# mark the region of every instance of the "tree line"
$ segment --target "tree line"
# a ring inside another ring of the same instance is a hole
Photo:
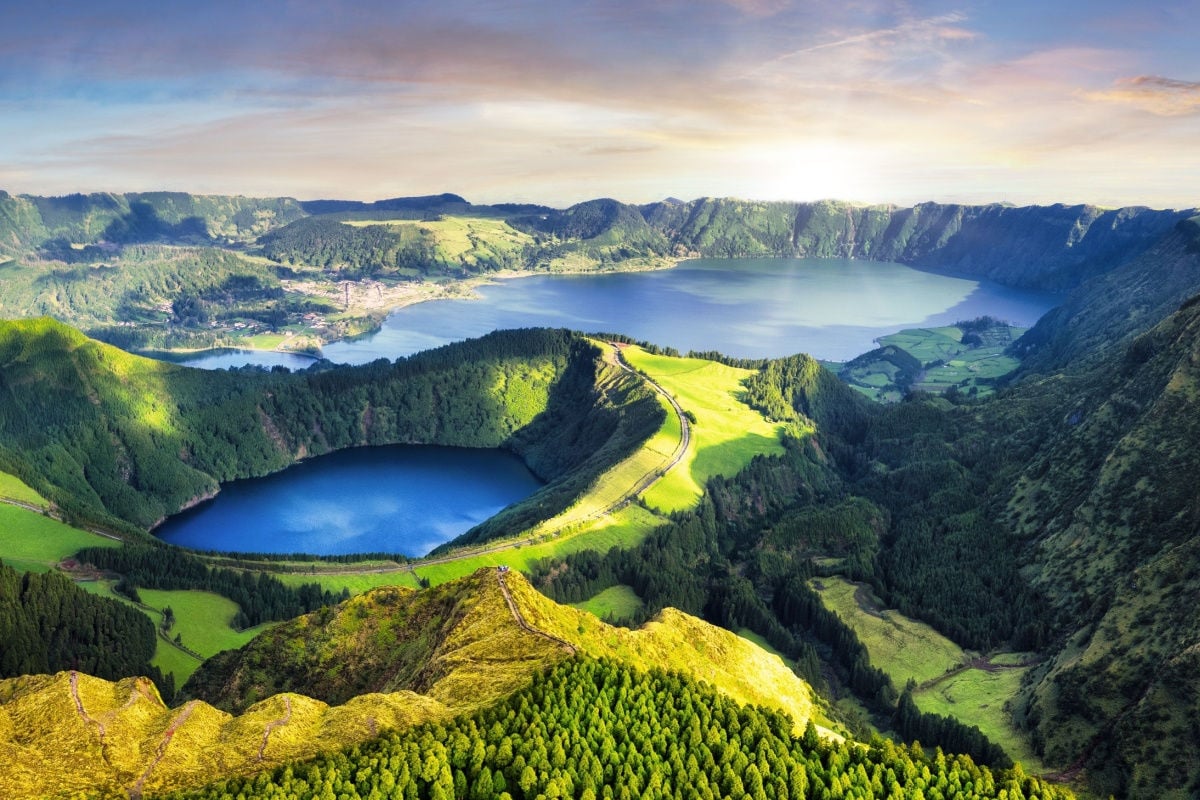
[[[170,800],[238,800],[261,799],[370,800],[398,797],[408,800],[527,800],[559,798],[586,800],[706,800],[729,797],[756,800],[789,800],[863,797],[1068,800],[1072,793],[1012,769],[995,770],[977,765],[971,758],[875,738],[867,745],[820,738],[811,721],[801,736],[794,733],[792,719],[780,712],[739,704],[682,675],[656,670],[644,673],[612,661],[576,657],[535,678],[530,686],[491,708],[443,723],[429,723],[302,763],[251,776],[222,780],[202,789],[169,794]]]
[[[245,629],[265,622],[287,620],[346,599],[350,596],[346,588],[336,593],[325,590],[315,581],[292,588],[268,573],[209,566],[204,560],[179,549],[160,546],[128,544],[119,548],[85,548],[75,555],[77,560],[105,571],[120,574],[127,585],[149,589],[209,591],[226,597],[240,606],[232,624],[236,629]]]
[[[132,676],[149,676],[168,700],[174,693],[173,680],[166,679],[150,661],[155,653],[156,637],[153,623],[141,612],[115,600],[90,594],[61,573],[22,573],[0,562],[0,678],[49,673],[71,669],[111,680]]]

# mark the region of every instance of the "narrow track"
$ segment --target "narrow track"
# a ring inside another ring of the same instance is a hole
[[[138,779],[136,783],[129,789],[130,800],[142,800],[145,782],[155,768],[164,757],[176,731],[189,717],[198,701],[190,701],[169,725],[160,742],[153,760]]]
[[[528,632],[545,638],[563,647],[572,655],[576,655],[578,651],[574,645],[554,635],[530,626],[525,620],[518,608],[504,580],[506,570],[497,568],[496,572],[499,585],[509,609],[514,619],[521,628]]]
[[[269,742],[269,737],[274,730],[290,722],[292,711],[290,696],[284,694],[285,712],[283,716],[267,723],[264,729],[262,741],[258,750],[257,759],[260,763],[264,758],[264,754]]]

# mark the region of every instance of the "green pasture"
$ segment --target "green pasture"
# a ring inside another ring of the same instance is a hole
[[[0,498],[9,499],[43,508],[48,507],[48,502],[33,489],[16,477],[7,473],[0,472]]]
[[[966,349],[961,343],[962,331],[955,327],[909,329],[881,337],[877,340],[880,347],[892,345],[906,351],[924,364],[938,360],[947,360]]]
[[[920,710],[954,717],[977,727],[991,740],[1002,747],[1015,761],[1020,761],[1029,772],[1040,773],[1045,771],[1045,766],[1033,751],[1026,737],[1013,726],[1005,704],[1019,692],[1022,679],[1028,668],[1008,668],[991,671],[980,669],[965,670],[913,694]]]
[[[135,607],[147,615],[158,628],[162,623],[162,609],[168,606],[172,607],[176,622],[167,634],[171,640],[179,633],[182,645],[206,658],[224,650],[240,647],[275,623],[268,623],[238,632],[231,627],[231,623],[239,608],[232,600],[208,592],[190,590],[152,590],[139,588],[142,605],[138,605],[113,590],[114,580],[79,581],[78,586],[92,593],[111,598]],[[152,663],[165,673],[174,672],[177,688],[199,667],[201,661],[159,638]]]
[[[868,590],[837,577],[814,580],[814,585],[826,606],[836,612],[853,629],[868,651],[872,664],[887,673],[897,689],[903,689],[910,677],[918,683],[913,699],[923,711],[951,716],[966,724],[976,726],[1031,771],[1044,771],[1044,766],[1034,754],[1027,739],[1012,725],[1006,705],[1018,694],[1022,678],[1029,668],[1019,666],[1028,654],[1000,653],[986,660],[987,666],[966,668],[970,655],[926,624],[906,617],[894,610],[874,609],[874,597],[862,594]]]
[[[676,399],[682,408],[693,413],[697,421],[691,426],[692,442],[682,461],[665,477],[644,493],[643,498],[650,507],[666,512],[689,508],[699,499],[708,480],[717,475],[731,475],[741,470],[758,454],[781,454],[780,425],[767,422],[758,412],[741,402],[742,381],[753,372],[702,359],[654,355],[633,346],[624,348],[623,354],[630,365],[646,373]]]
[[[813,584],[826,606],[837,613],[855,632],[868,651],[872,664],[887,673],[897,688],[902,689],[910,678],[920,684],[938,677],[966,662],[966,655],[961,648],[926,624],[906,617],[893,610],[866,610],[860,603],[860,593],[870,590],[837,577],[816,579]]]
[[[17,570],[45,572],[83,548],[91,546],[112,547],[120,546],[120,542],[72,527],[39,513],[21,507],[0,503],[0,559]]]
[[[603,590],[587,600],[570,605],[590,613],[603,620],[614,620],[628,618],[639,611],[644,607],[643,601],[629,585],[619,584]]]
[[[232,628],[231,624],[239,609],[236,603],[222,596],[208,592],[192,590],[151,590],[138,588],[143,603],[160,612],[170,605],[177,621],[167,634],[171,639],[180,634],[182,644],[206,657],[213,655],[221,651],[240,647],[271,626],[270,622],[238,632]]]

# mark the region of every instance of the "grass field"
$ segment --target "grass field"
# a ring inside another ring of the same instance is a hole
[[[179,633],[183,645],[205,657],[209,657],[223,650],[240,647],[273,624],[269,623],[242,631],[234,631],[230,624],[239,609],[235,603],[219,595],[202,591],[176,590],[171,591],[139,589],[143,605],[139,606],[112,590],[113,580],[80,581],[79,586],[92,593],[111,598],[132,606],[146,614],[158,628],[162,620],[161,610],[170,605],[177,620],[168,635],[172,638]],[[200,666],[199,660],[159,639],[152,663],[165,673],[174,672],[177,688]]]
[[[603,620],[615,620],[628,618],[643,608],[644,604],[642,600],[631,587],[623,584],[618,584],[600,592],[588,600],[570,605],[590,613]]]
[[[1038,773],[1046,771],[1044,765],[1034,753],[1026,737],[1012,726],[1004,704],[1018,693],[1026,668],[1011,668],[992,671],[977,669],[965,670],[932,686],[915,693],[914,698],[919,708],[925,711],[954,717],[977,726],[990,739],[1001,746],[1015,760],[1022,762],[1028,772]]]
[[[739,400],[743,380],[753,372],[705,360],[654,355],[635,347],[626,347],[623,355],[631,365],[649,375],[677,400],[681,407],[695,415],[691,447],[679,465],[644,494],[643,499],[653,508],[666,512],[689,508],[699,499],[709,478],[718,475],[731,475],[741,470],[756,454],[782,454],[779,425],[767,422],[761,415]]]
[[[49,503],[35,491],[16,477],[7,473],[0,472],[0,497],[14,500],[43,508],[48,507]]]
[[[918,706],[924,711],[955,717],[966,724],[976,726],[1032,772],[1044,772],[1044,766],[1034,754],[1027,739],[1012,725],[1005,704],[1019,692],[1021,680],[1028,668],[1016,666],[1024,661],[1025,654],[1001,653],[988,658],[989,667],[953,670],[971,661],[971,655],[924,623],[905,617],[894,610],[863,609],[860,600],[864,599],[855,584],[836,577],[816,580],[823,601],[849,624],[866,647],[873,665],[885,671],[898,689],[902,689],[911,676],[920,686],[913,696]]]
[[[17,570],[44,572],[82,548],[90,546],[112,547],[121,546],[119,542],[71,527],[41,514],[24,508],[0,503],[0,559]]]
[[[495,262],[497,257],[514,256],[533,243],[533,237],[512,227],[502,219],[484,216],[445,216],[435,220],[348,220],[344,224],[359,227],[381,225],[410,229],[432,242],[438,258],[448,262],[460,262],[469,266],[474,265],[483,257]]]
[[[859,586],[835,577],[813,582],[827,607],[831,608],[854,630],[869,652],[872,664],[888,674],[898,689],[902,689],[910,678],[920,684],[940,676],[965,662],[968,658],[961,648],[926,624],[908,618],[892,610],[871,613],[861,606],[857,597]]]
[[[894,347],[907,352],[923,365],[930,365],[919,373],[902,376],[899,369],[885,357],[859,364],[852,368],[838,367],[844,379],[860,392],[878,401],[895,402],[903,398],[903,393],[897,383],[903,377],[913,381],[911,388],[939,394],[952,386],[981,398],[994,392],[991,380],[1008,374],[1019,366],[1019,361],[1005,354],[1008,345],[1027,329],[1000,325],[984,330],[973,344],[963,344],[964,331],[955,326],[909,329],[881,337],[877,341],[879,348]]]
[[[206,657],[213,655],[223,650],[240,647],[272,625],[264,624],[238,632],[229,625],[239,610],[237,604],[222,596],[203,591],[177,590],[173,591],[138,589],[144,604],[160,611],[170,605],[177,621],[168,634],[173,638],[178,633],[184,645]]]

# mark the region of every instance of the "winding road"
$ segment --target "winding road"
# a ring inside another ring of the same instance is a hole
[[[682,461],[691,443],[690,423],[683,409],[672,395],[646,374],[637,371],[624,360],[621,344],[611,343],[613,358],[609,361],[628,373],[641,379],[668,402],[678,419],[681,433],[679,443],[668,459],[663,465],[644,474],[630,488],[609,504],[583,517],[573,520],[569,523],[574,525],[602,517],[624,506],[664,477]],[[506,541],[493,545],[467,549],[448,555],[393,566],[353,567],[320,571],[313,575],[380,574],[401,571],[413,571],[417,568],[445,564],[485,555],[501,552],[537,543],[537,537]]]
[[[624,506],[664,477],[682,461],[691,443],[691,430],[687,415],[674,397],[649,376],[634,369],[624,358],[621,344],[609,343],[611,348],[609,361],[624,371],[639,378],[668,402],[678,420],[681,433],[679,443],[664,464],[644,474],[627,490],[607,505],[569,523],[575,525],[605,516]],[[450,555],[390,566],[351,567],[321,571],[313,575],[376,574],[403,571],[412,571],[416,568],[444,564],[504,551],[536,543],[537,537],[506,541],[493,545],[463,550]],[[6,503],[44,514],[46,509],[18,500],[0,497],[0,503]],[[110,539],[122,541],[122,537],[89,527],[88,532]],[[540,535],[557,533],[559,529],[543,531]],[[53,510],[49,510],[50,517],[59,518]],[[175,644],[168,639],[168,644]]]

